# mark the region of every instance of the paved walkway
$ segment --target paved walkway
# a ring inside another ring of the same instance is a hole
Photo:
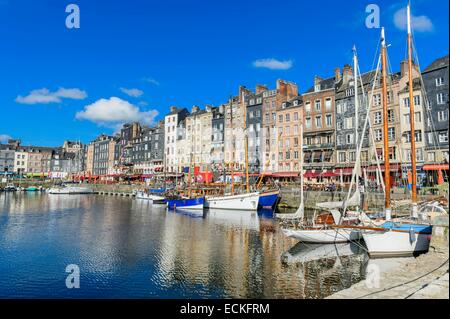
[[[348,289],[335,293],[327,298],[334,299],[427,299],[449,299],[449,261],[448,263],[449,252],[448,247],[443,247],[433,251],[431,247],[429,253],[422,255],[417,258],[413,258],[382,260],[369,260],[367,279],[354,285]]]

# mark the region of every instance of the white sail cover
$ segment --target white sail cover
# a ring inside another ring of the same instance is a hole
[[[331,209],[343,208],[345,203],[348,208],[349,207],[360,206],[360,193],[358,188],[352,196],[347,202],[343,201],[328,202],[318,203],[315,205],[319,208],[326,209],[330,210]]]

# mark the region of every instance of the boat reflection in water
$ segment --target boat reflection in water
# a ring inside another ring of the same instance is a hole
[[[281,261],[284,266],[290,268],[295,266],[298,270],[298,276],[303,279],[302,292],[304,293],[303,298],[323,298],[348,287],[364,279],[369,259],[362,242],[343,243],[335,244],[306,244],[300,242],[281,255]]]

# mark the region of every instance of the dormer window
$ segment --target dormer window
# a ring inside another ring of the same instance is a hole
[[[298,100],[294,100],[293,104],[294,106],[298,106]]]
[[[286,102],[284,102],[283,101],[282,106],[283,109],[286,108]]]
[[[346,97],[348,97],[354,95],[354,88],[350,88],[346,90]]]
[[[320,91],[321,87],[321,85],[320,84],[316,84],[315,87],[315,92],[316,92]]]

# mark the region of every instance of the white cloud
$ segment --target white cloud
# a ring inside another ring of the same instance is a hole
[[[87,93],[77,88],[65,89],[67,88],[60,88],[56,91],[52,92],[46,88],[40,89],[31,91],[29,95],[25,96],[20,95],[16,98],[15,102],[22,104],[39,104],[60,103],[62,99],[72,99],[81,100],[87,98]]]
[[[156,80],[155,79],[146,77],[147,78],[143,78],[142,80],[151,84],[158,86],[161,84]]]
[[[288,60],[282,61],[276,59],[270,58],[266,59],[259,59],[253,62],[253,66],[259,68],[265,68],[273,70],[286,70],[290,69],[293,65],[293,61],[292,60]]]
[[[158,114],[157,110],[142,111],[136,106],[128,102],[117,97],[112,97],[108,99],[101,99],[89,105],[85,106],[84,110],[76,113],[76,118],[82,120],[88,120],[98,124],[112,127],[116,127],[122,123],[138,121],[142,123],[150,125],[154,124],[155,119]]]
[[[134,97],[139,97],[145,93],[141,90],[135,88],[129,89],[121,87],[120,89],[121,91],[129,96]]]
[[[0,134],[0,143],[5,142],[6,142],[10,139],[12,139],[12,137],[8,135],[4,134]]]
[[[434,30],[433,24],[430,18],[424,15],[420,16],[415,16],[411,15],[411,24],[414,31],[421,32],[430,32]],[[403,8],[394,13],[394,23],[397,28],[401,30],[407,30],[407,13],[406,8]]]

